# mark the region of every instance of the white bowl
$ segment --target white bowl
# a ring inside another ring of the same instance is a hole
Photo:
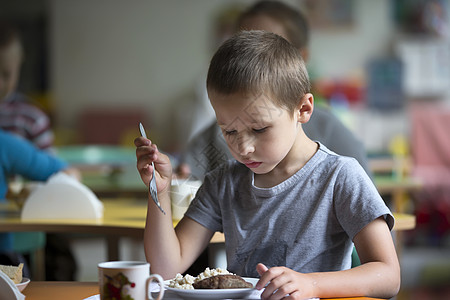
[[[22,278],[22,279],[21,283],[16,284],[16,286],[21,293],[26,287],[30,281],[30,280],[31,279],[23,277],[25,278]]]

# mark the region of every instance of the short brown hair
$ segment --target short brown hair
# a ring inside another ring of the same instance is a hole
[[[290,111],[294,110],[303,96],[310,91],[310,83],[305,64],[298,50],[283,38],[275,34],[263,31],[242,31],[223,43],[212,58],[207,77],[207,86],[208,92],[213,91],[225,95],[237,93],[252,94],[257,95],[263,93],[268,93],[276,103]]]

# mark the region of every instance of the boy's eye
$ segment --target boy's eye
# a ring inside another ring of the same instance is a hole
[[[262,133],[266,131],[268,127],[262,127],[264,128],[254,129],[252,130],[256,133]]]
[[[236,133],[236,130],[224,130],[225,135],[232,135]]]

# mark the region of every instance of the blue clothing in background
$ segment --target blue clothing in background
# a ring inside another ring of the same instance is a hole
[[[0,202],[4,202],[8,187],[8,177],[16,174],[28,179],[36,181],[46,181],[51,175],[60,171],[66,168],[67,164],[61,160],[43,151],[39,150],[28,141],[0,129]],[[13,240],[12,234],[7,233],[5,234],[0,234],[0,251],[11,251]]]

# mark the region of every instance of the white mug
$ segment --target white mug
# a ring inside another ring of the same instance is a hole
[[[160,287],[160,291],[156,300],[162,299],[164,292],[164,280],[160,275],[154,274],[150,275],[150,264],[146,262],[132,261],[112,261],[108,262],[98,263],[100,296],[101,300],[145,300],[150,299],[154,300],[151,295],[150,284],[153,280],[157,281]]]
[[[178,222],[183,216],[189,206],[195,195],[202,183],[201,181],[193,180],[185,180],[179,179],[172,181],[170,194],[171,198],[172,217],[173,221]]]

